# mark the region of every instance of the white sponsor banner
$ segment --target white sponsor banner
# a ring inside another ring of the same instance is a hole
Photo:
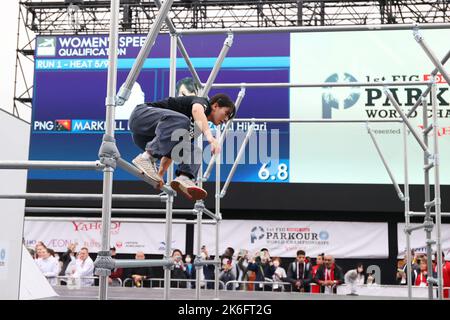
[[[373,82],[428,81],[430,73],[435,67],[414,38],[412,30],[392,30],[386,31],[323,32],[317,33],[291,33],[291,56],[290,79],[291,83],[356,82]],[[289,170],[290,182],[307,183],[359,183],[390,184],[391,182],[370,138],[365,123],[290,124],[290,166]],[[291,88],[290,93],[290,118],[301,119],[323,119],[340,120],[353,119],[396,120],[401,119],[393,106],[387,99],[382,87],[310,88]],[[402,125],[395,123],[372,123],[371,128],[394,175],[399,178],[403,176]],[[438,110],[439,136],[441,163],[450,163],[450,90],[443,79],[439,76],[438,97]],[[423,151],[410,133],[408,140],[410,184],[423,184]],[[442,39],[450,39],[450,30],[421,30],[421,34],[440,60],[448,52],[448,43]],[[402,109],[409,110],[426,87],[422,85],[389,87]],[[422,123],[422,110],[420,106],[410,119],[413,126],[420,132]],[[441,170],[441,184],[450,184],[450,166],[442,165]]]
[[[426,233],[423,229],[412,232],[410,238],[411,249],[415,249],[415,252],[426,253]],[[405,227],[405,223],[397,223],[398,245],[398,258],[403,257],[406,251],[406,236],[404,231]],[[441,247],[444,254],[450,254],[450,224],[441,224]],[[436,240],[436,226],[434,226],[431,236],[432,240]],[[421,224],[415,223],[411,223],[410,226],[417,226]],[[436,246],[433,244],[433,251],[436,251]]]
[[[97,252],[101,250],[101,222],[76,220],[72,221],[25,221],[24,236],[27,246],[34,246],[37,241],[43,241],[46,246],[58,252],[65,252],[69,243],[78,243],[77,250],[83,247],[87,247],[90,252]],[[112,220],[111,227],[111,246],[116,247],[118,253],[136,253],[138,250],[148,254],[164,254],[165,246],[165,224],[159,223],[141,223],[120,222]],[[172,227],[172,248],[177,248],[185,252],[186,226],[181,224],[174,224]]]
[[[327,253],[333,255],[337,258],[388,258],[388,223],[335,222],[331,221],[284,221],[266,220],[262,221],[248,220],[223,220],[220,225],[220,233],[219,250],[221,255],[226,247],[233,247],[237,253],[240,249],[248,249],[252,255],[262,248],[268,248],[271,256],[290,257],[296,257],[296,251],[300,249],[305,250],[307,255],[313,257],[321,253]],[[207,246],[209,254],[215,255],[215,225],[202,225],[202,244]],[[195,251],[198,244],[194,243]],[[197,232],[196,225],[193,233]]]

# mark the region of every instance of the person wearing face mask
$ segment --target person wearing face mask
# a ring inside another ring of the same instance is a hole
[[[171,270],[171,278],[174,280],[183,280],[187,278],[186,276],[184,263],[182,259],[182,254],[181,250],[177,249],[174,249],[172,253],[172,258],[174,262],[173,270]],[[182,288],[186,288],[187,286],[185,281],[173,281],[171,285],[171,287]]]
[[[275,267],[275,271],[272,278],[274,282],[279,282],[284,282],[287,275],[285,269],[280,266],[281,262],[280,258],[276,257],[272,259],[273,265]],[[278,284],[274,283],[273,288],[274,291],[284,291],[283,285]]]
[[[186,277],[187,279],[191,279],[195,280],[196,278],[196,271],[194,266],[192,262],[192,258],[191,255],[187,254],[185,258],[185,265],[184,265]],[[187,287],[193,289],[195,289],[195,281],[191,281],[187,283]]]

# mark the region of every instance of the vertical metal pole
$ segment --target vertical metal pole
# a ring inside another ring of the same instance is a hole
[[[436,228],[436,245],[437,263],[438,299],[441,300],[443,299],[443,273],[442,266],[441,229],[441,208],[440,185],[439,169],[440,163],[439,159],[438,138],[438,131],[439,129],[437,117],[437,95],[436,78],[435,78],[431,89],[432,95],[432,109],[433,114],[432,116],[434,128],[433,133],[434,151],[434,169],[435,177],[434,181],[435,201]]]
[[[233,40],[233,36],[230,32],[227,37],[224,43],[223,47],[206,83],[202,91],[201,96],[206,97],[208,94],[224,60],[232,44]],[[201,253],[201,236],[202,230],[201,226],[202,222],[202,209],[197,210],[197,246],[198,244],[197,256],[199,257]],[[200,163],[199,171],[197,177],[197,182],[199,187],[202,188],[203,186],[203,156]],[[200,267],[196,271],[196,299],[199,300],[200,298],[200,286],[199,277]],[[198,147],[203,151],[203,135],[198,136]],[[200,200],[195,203],[203,206],[204,201]],[[219,256],[215,256],[215,260],[218,260]],[[215,271],[218,267],[216,264]]]
[[[220,242],[220,226],[222,218],[220,212],[220,187],[221,183],[220,176],[221,152],[217,155],[216,164],[216,172],[215,195],[215,213],[217,218],[216,223],[216,232],[215,236],[216,248],[216,260],[219,261],[220,250],[219,246]],[[215,299],[218,299],[219,295],[219,269],[220,264],[216,264],[215,269]],[[220,126],[216,126],[216,139],[220,142],[221,135],[221,131]]]
[[[115,97],[117,78],[118,25],[120,0],[111,0],[111,17],[109,37],[109,51],[108,66],[107,85],[106,108],[106,117],[105,136],[114,137],[115,103]],[[102,251],[108,252],[110,248],[110,232],[111,218],[112,196],[113,174],[114,169],[110,166],[105,166],[103,173],[103,188],[102,211]],[[99,300],[107,300],[108,279],[108,275],[101,275],[99,279]]]
[[[167,195],[166,206],[166,220],[165,241],[166,245],[165,249],[165,259],[170,259],[171,254],[172,234],[172,224],[173,202],[173,196],[171,193]],[[175,34],[170,34],[170,73],[169,92],[169,96],[173,97],[175,96],[176,82],[176,69],[177,47],[177,40],[178,36]],[[170,288],[171,272],[171,268],[165,265],[164,270],[164,299],[167,300],[170,298]],[[173,178],[173,162],[169,168],[167,172],[167,182],[169,185]]]
[[[197,258],[198,260],[200,256],[201,258],[201,243],[202,239],[201,234],[202,225],[201,222],[202,214],[201,210],[197,210]],[[200,273],[202,272],[203,266],[196,266],[196,299],[199,300],[200,298]],[[207,282],[205,282],[206,287],[207,286]]]
[[[426,203],[430,202],[431,192],[430,187],[429,174],[429,170],[425,168],[429,165],[429,158],[424,153],[424,198]],[[425,228],[426,236],[427,265],[429,277],[432,277],[432,246],[431,242],[432,232],[429,228]],[[423,124],[424,130],[428,127],[427,104],[427,100],[422,98]],[[425,215],[424,222],[428,222],[432,221],[431,214],[431,207],[425,205]],[[428,295],[430,300],[434,299],[433,298],[433,287],[432,283],[428,283]],[[423,136],[423,141],[428,148],[428,132],[424,131]]]
[[[408,129],[405,122],[403,122],[403,134],[404,156],[404,194],[405,226],[405,230],[408,230],[410,223],[410,204],[409,185],[408,168],[408,164],[407,131]],[[410,237],[410,233],[405,231],[406,241],[406,250],[407,264],[406,269],[407,275],[408,299],[412,299],[412,272],[411,268],[412,264],[411,250]]]

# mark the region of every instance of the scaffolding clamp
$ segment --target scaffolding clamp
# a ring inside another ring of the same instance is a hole
[[[116,160],[121,157],[118,149],[116,145],[115,138],[109,135],[105,134],[103,136],[103,140],[99,150],[99,154],[98,154],[100,161],[100,163],[104,164],[107,167],[116,168]]]
[[[111,273],[111,269],[112,271],[115,267],[115,261],[111,256],[111,255],[110,251],[99,251],[97,255],[96,259],[94,263],[95,269],[95,274],[98,276],[109,276]]]

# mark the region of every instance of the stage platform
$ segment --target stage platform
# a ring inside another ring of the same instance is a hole
[[[403,297],[369,296],[330,295],[320,294],[311,294],[284,292],[255,292],[233,291],[219,291],[219,300],[251,300],[255,301],[262,300],[407,300]],[[164,292],[162,288],[138,288],[110,287],[108,290],[108,300],[163,300]],[[98,300],[99,292],[99,287],[89,287],[78,289],[69,289],[65,286],[57,286],[53,288],[59,296],[50,298],[52,300]],[[170,300],[195,300],[196,293],[194,289],[178,289],[174,288],[170,290]],[[214,300],[214,290],[202,290],[200,296],[200,300]]]

